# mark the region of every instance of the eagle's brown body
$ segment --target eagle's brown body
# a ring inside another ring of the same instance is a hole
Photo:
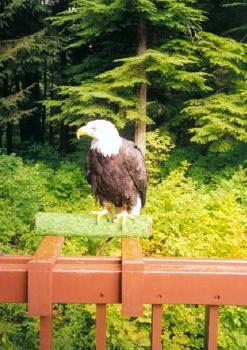
[[[87,162],[87,178],[92,187],[93,194],[102,205],[106,202],[111,202],[117,207],[125,207],[129,212],[136,205],[138,196],[140,198],[142,207],[144,206],[146,198],[147,177],[147,173],[143,156],[140,150],[136,147],[134,143],[128,140],[122,139],[122,144],[119,150],[118,154],[114,154],[110,156],[105,156],[97,150],[91,148],[88,153]]]

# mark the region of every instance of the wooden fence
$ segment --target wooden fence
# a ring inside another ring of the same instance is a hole
[[[44,238],[39,248],[33,256],[0,256],[0,303],[28,303],[28,315],[40,317],[40,350],[52,350],[52,303],[85,303],[96,304],[96,350],[103,350],[107,348],[106,339],[106,310],[107,304],[121,303],[123,316],[132,317],[142,315],[143,304],[152,304],[152,336],[151,343],[152,350],[158,350],[165,349],[161,342],[162,326],[162,304],[193,304],[206,306],[206,325],[205,350],[217,350],[217,337],[219,310],[221,305],[247,305],[247,260],[232,260],[169,258],[146,258],[142,256],[141,248],[138,238],[122,238],[122,257],[65,257],[59,256],[63,243],[63,237],[55,237],[49,236]]]

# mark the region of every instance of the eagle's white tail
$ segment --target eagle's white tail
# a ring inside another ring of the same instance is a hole
[[[133,207],[132,211],[131,209],[131,214],[134,215],[140,215],[140,211],[142,206],[141,201],[140,195],[139,197],[138,195],[137,200],[135,207]]]

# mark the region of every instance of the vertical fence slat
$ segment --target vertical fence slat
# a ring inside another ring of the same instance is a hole
[[[123,237],[122,240],[122,315],[126,317],[137,317],[143,315],[143,300],[142,300],[144,284],[144,263],[142,254],[142,250],[139,238],[131,237]]]
[[[152,307],[152,350],[161,350],[162,348],[162,343],[161,339],[162,331],[162,304],[153,304]]]
[[[106,304],[97,304],[96,307],[96,350],[105,350],[106,348]]]
[[[42,350],[52,350],[52,317],[50,316],[41,316],[40,319],[40,337],[39,335],[40,342],[39,349]]]
[[[205,340],[204,349],[207,350],[217,350],[217,346],[218,328],[219,308],[219,306],[214,305],[206,307],[205,329]]]
[[[52,271],[63,245],[64,241],[64,237],[60,236],[46,236],[43,240],[33,256],[28,263],[28,312],[29,316],[47,316],[51,315],[52,311]]]

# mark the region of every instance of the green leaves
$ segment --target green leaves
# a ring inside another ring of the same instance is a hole
[[[221,88],[233,89],[238,81],[246,77],[246,67],[247,62],[246,55],[246,45],[231,39],[218,36],[211,33],[203,32],[199,32],[198,35],[199,39],[197,41],[177,40],[171,40],[168,44],[164,45],[164,49],[166,49],[173,54],[176,53],[195,60],[196,67],[202,71],[211,75],[211,79],[214,89]],[[227,84],[231,84],[230,88]],[[216,78],[212,81],[213,77]]]
[[[153,242],[146,244],[144,243],[148,255],[156,254],[166,256],[209,257],[233,257],[246,256],[245,237],[246,226],[247,224],[246,218],[247,206],[240,201],[244,196],[243,192],[247,177],[246,172],[240,169],[228,180],[219,179],[215,186],[200,185],[190,177],[186,176],[186,171],[189,165],[185,160],[181,166],[173,171],[157,186],[151,188],[148,196],[149,200],[145,211],[152,215],[154,221],[153,234]]]
[[[47,30],[41,30],[33,34],[27,35],[17,39],[5,40],[0,41],[1,52],[0,53],[0,63],[4,68],[3,74],[6,70],[6,74],[11,73],[15,70],[15,71],[21,78],[25,73],[28,66],[30,72],[32,71],[41,70],[45,59],[47,63],[51,64],[55,62],[57,53],[58,53],[59,41],[50,35]]]
[[[41,99],[41,94],[36,91],[41,90],[39,85],[44,69],[48,66],[52,67],[57,62],[57,58],[59,43],[59,39],[54,37],[53,30],[47,26],[45,29],[42,18],[45,14],[45,7],[37,0],[32,1],[22,0],[12,0],[2,2],[0,12],[0,26],[2,29],[0,39],[0,124],[5,124],[8,122],[12,122],[16,124],[19,120],[37,112],[37,101],[33,102],[33,99]]]
[[[101,0],[91,1],[74,0],[71,8],[50,19],[52,23],[62,31],[70,49],[80,48],[86,52],[83,62],[75,67],[76,76],[72,80],[77,86],[71,87],[61,85],[59,94],[63,99],[63,103],[60,103],[60,110],[53,118],[64,119],[67,123],[80,124],[89,118],[109,118],[114,120],[118,126],[124,126],[128,121],[143,120],[150,123],[155,116],[142,115],[137,105],[136,92],[140,84],[148,84],[151,89],[158,89],[162,91],[196,91],[201,90],[206,91],[210,89],[206,82],[208,74],[190,69],[197,61],[195,55],[186,56],[176,53],[167,52],[165,48],[160,47],[167,40],[166,31],[174,31],[173,35],[189,33],[191,27],[198,28],[205,17],[202,11],[191,6],[193,2],[185,0],[176,2],[169,0],[160,1],[142,0],[119,0],[109,1]],[[141,56],[135,56],[137,51],[138,29],[141,20],[145,20],[150,34],[150,42],[152,47]],[[158,45],[152,45],[152,36],[158,34],[159,38]],[[73,66],[66,71],[73,72]],[[45,106],[49,106],[48,100]]]
[[[95,79],[86,81],[78,86],[61,86],[59,94],[65,97],[62,101],[57,103],[61,110],[52,118],[61,118],[70,123],[75,124],[81,124],[83,118],[110,118],[114,120],[118,126],[124,126],[128,121],[141,120],[151,121],[147,116],[139,115],[135,92],[136,88],[142,83],[146,83],[151,86],[154,86],[153,74],[160,76],[160,81],[154,81],[162,89],[170,88],[174,90],[199,90],[206,91],[211,89],[205,84],[209,74],[202,72],[191,72],[185,69],[196,63],[196,59],[188,58],[178,54],[173,55],[167,52],[164,49],[160,50],[146,50],[145,55],[120,59],[116,61],[120,65],[95,77]],[[47,101],[45,106],[55,106],[56,102],[51,102]]]
[[[211,150],[223,152],[232,148],[236,142],[243,142],[247,143],[247,107],[246,109],[247,96],[246,91],[240,91],[233,94],[216,94],[207,98],[189,101],[182,112],[187,116],[194,119],[197,126],[189,130],[193,134],[192,141],[204,144],[209,142]]]
[[[0,98],[0,125],[11,121],[15,123],[21,119],[22,117],[30,115],[32,113],[33,109],[28,109],[30,110],[24,109],[22,107],[23,103],[26,101],[29,95],[30,89],[26,89],[17,93],[7,96]]]
[[[59,95],[63,97],[63,102],[59,103],[60,111],[53,118],[63,119],[67,122],[73,124],[80,124],[91,118],[110,118],[119,126],[124,126],[128,121],[143,120],[150,122],[157,117],[151,108],[149,116],[140,114],[137,103],[136,90],[143,83],[148,84],[149,91],[159,91],[160,98],[152,100],[152,93],[149,97],[149,104],[158,103],[162,109],[170,110],[169,119],[165,121],[168,126],[173,124],[180,123],[187,119],[193,120],[195,124],[190,129],[193,142],[206,143],[213,143],[210,149],[228,150],[235,141],[246,141],[245,131],[240,131],[241,125],[245,128],[243,118],[245,112],[243,107],[237,107],[238,101],[242,99],[240,91],[246,75],[246,46],[231,39],[217,36],[213,34],[200,31],[200,25],[206,18],[204,13],[196,8],[193,1],[180,1],[162,0],[155,2],[148,0],[140,0],[132,2],[126,0],[107,2],[102,0],[81,2],[81,0],[75,0],[72,8],[53,18],[53,23],[62,28],[66,25],[72,35],[69,39],[71,48],[92,45],[92,51],[85,59],[81,66],[77,66],[77,76],[74,80],[78,86],[70,87],[66,86],[60,87]],[[150,30],[160,34],[170,30],[175,32],[168,38],[164,35],[163,42],[158,41],[158,47],[148,49],[142,56],[132,56],[115,60],[115,68],[113,63],[102,60],[99,67],[104,64],[103,72],[99,74],[100,69],[94,63],[94,68],[90,62],[97,62],[98,57],[97,46],[101,47],[101,41],[112,40],[111,44],[114,51],[114,40],[107,36],[111,32],[111,38],[118,37],[122,30],[135,28],[135,36],[140,18],[145,18]],[[224,113],[224,96],[229,99],[228,109],[232,109],[228,118]],[[182,118],[178,118],[180,106],[184,103]],[[132,21],[121,20],[126,16],[130,17]],[[197,94],[197,100],[193,99],[193,94]],[[174,107],[174,97],[177,102]],[[48,100],[45,105],[50,106]]]
[[[82,46],[89,43],[92,40],[107,32],[112,32],[117,29],[117,25],[116,21],[122,8],[120,0],[115,0],[107,3],[103,0],[74,0],[70,8],[56,16],[50,18],[54,26],[60,27],[62,31],[65,26],[67,32],[73,34],[72,37],[67,37],[68,47],[70,48],[74,48]]]
[[[246,65],[247,61],[246,56],[246,45],[239,43],[232,39],[220,37],[210,33],[201,33],[202,39],[203,40],[202,45],[199,44],[201,51],[211,68],[220,67],[233,72],[236,74],[244,74],[241,70],[242,65]]]
[[[80,125],[90,118],[94,119],[99,118],[112,118],[119,126],[123,126],[124,122],[122,113],[123,113],[136,103],[131,97],[119,95],[105,83],[101,83],[99,80],[94,82],[86,82],[80,86],[70,87],[61,87],[61,91],[59,92],[62,96],[66,96],[66,100],[56,101],[47,101],[46,104],[47,107],[59,106],[60,112],[54,115],[52,119],[59,119],[61,118],[67,122],[74,125]]]
[[[168,44],[165,48],[170,52],[182,53],[189,57],[197,56],[195,64],[199,72],[195,72],[196,80],[194,82],[198,87],[200,91],[206,91],[205,95],[197,96],[197,98],[186,101],[181,112],[182,120],[193,120],[194,126],[189,128],[189,132],[192,134],[191,141],[203,144],[209,144],[211,151],[224,152],[229,150],[238,142],[247,142],[246,125],[246,81],[247,71],[246,48],[245,44],[239,43],[234,40],[217,36],[210,33],[201,32],[199,41],[189,43],[184,40],[177,40]],[[185,75],[188,81],[193,75],[192,71],[189,76]],[[184,83],[183,78],[180,78],[178,84]],[[182,77],[184,73],[179,73],[178,76]]]
[[[219,175],[215,165],[208,169],[209,159],[204,160],[204,167],[195,165],[194,174],[200,171],[212,174],[215,170],[215,179],[208,184],[200,184],[188,174],[189,164],[185,161],[160,182],[160,174],[154,170],[159,170],[163,160],[167,165],[167,155],[173,144],[167,134],[156,131],[148,134],[148,149],[147,158],[152,178],[158,177],[159,182],[149,186],[147,207],[145,211],[154,218],[153,236],[151,240],[141,242],[146,255],[150,256],[225,257],[246,257],[246,231],[247,195],[246,191],[247,177],[246,170],[240,168],[224,178],[222,168]],[[41,162],[25,163],[18,156],[0,156],[0,249],[13,254],[33,252],[39,242],[33,232],[33,217],[37,210],[48,211],[87,213],[95,206],[88,186],[79,166],[71,161],[58,162],[55,156],[51,159],[56,159],[56,166],[48,166]],[[92,349],[95,338],[95,307],[91,305],[54,305],[54,349]],[[203,345],[204,328],[204,307],[178,305],[165,307],[164,314],[165,319],[162,337],[164,344],[171,349],[201,349]],[[107,332],[107,339],[110,349],[150,349],[150,333],[151,311],[149,306],[145,306],[143,318],[122,319],[120,305],[110,305]],[[0,307],[0,347],[16,350],[22,349],[23,343],[28,350],[36,348],[38,337],[38,325],[34,319],[25,317],[26,312],[21,306],[5,305]],[[246,344],[246,309],[232,308],[222,308],[220,316],[219,345],[223,350],[238,350]],[[77,256],[94,254],[100,242],[95,240],[67,239],[63,254]],[[31,158],[47,159],[49,155],[42,145],[31,148]],[[193,162],[192,150],[188,150],[180,155],[180,159],[186,159],[190,156]],[[214,161],[217,166],[220,161],[226,166],[227,161],[231,165],[230,159],[220,160],[218,156],[214,156]],[[119,247],[119,242],[112,242],[113,247]],[[170,155],[170,163],[174,162],[174,155]]]
[[[119,128],[141,119],[150,123],[153,131],[148,131],[146,159],[150,177],[150,182],[146,212],[154,217],[154,234],[151,241],[142,242],[146,255],[185,256],[246,257],[247,176],[245,159],[247,138],[246,111],[246,58],[244,4],[225,1],[228,7],[220,8],[212,1],[174,0],[101,0],[50,1],[45,6],[41,0],[10,0],[2,2],[0,14],[1,41],[0,64],[0,127],[5,133],[4,122],[16,123],[13,140],[19,139],[18,120],[30,114],[39,101],[46,95],[45,108],[37,114],[48,131],[50,122],[50,140],[57,147],[61,139],[58,120],[77,126],[96,118],[112,119]],[[33,252],[38,242],[33,232],[32,221],[36,210],[87,213],[95,206],[90,190],[80,166],[71,161],[63,161],[45,145],[34,145],[25,148],[26,162],[15,156],[0,156],[0,251],[26,253]],[[93,349],[95,336],[94,329],[95,311],[92,306],[59,305],[55,307],[54,330],[54,349]],[[165,313],[164,331],[162,335],[164,346],[170,350],[203,349],[204,308],[191,306],[166,306]],[[121,320],[119,306],[111,306],[107,338],[109,349],[150,349],[150,308],[146,308],[142,319]],[[36,322],[26,319],[24,310],[17,307],[2,306],[0,310],[0,348],[17,349],[37,349],[38,330]],[[219,347],[225,350],[237,350],[246,348],[246,310],[225,307],[221,312],[219,335]],[[95,254],[100,242],[74,239],[66,240],[64,255]],[[137,57],[139,21],[146,21],[148,49],[143,55]],[[141,114],[136,92],[143,83],[148,85],[148,115]],[[85,161],[86,145],[73,139],[72,148],[77,147],[78,153],[68,156]],[[214,33],[203,32],[206,15],[200,8],[209,9],[209,18],[206,24]],[[51,18],[51,22],[43,22],[44,16],[66,10]],[[234,11],[238,5],[240,9],[234,25]],[[184,146],[173,151],[176,141]],[[112,242],[109,251],[112,246],[119,252],[118,243]],[[228,35],[235,35],[241,42],[230,39]],[[223,154],[207,153],[208,148]],[[239,27],[231,31],[231,24]],[[38,91],[33,93],[33,82]],[[126,128],[129,138],[132,133]],[[237,170],[240,163],[244,167]]]
[[[49,211],[53,210],[68,212],[79,212],[84,209],[89,205],[93,208],[93,201],[91,197],[87,198],[90,193],[90,189],[80,167],[72,162],[58,162],[57,169],[46,166],[40,162],[35,164],[25,164],[20,157],[1,155],[0,158],[0,251],[27,250],[32,250],[37,240],[33,233],[33,220],[36,213],[40,211]],[[36,158],[38,150],[31,149],[32,152],[36,151]],[[48,153],[45,157],[48,158]],[[53,164],[55,159],[52,159]]]
[[[145,155],[147,170],[148,168],[149,180],[149,184],[154,183],[160,182],[160,179],[162,175],[162,166],[169,156],[169,153],[175,146],[172,141],[168,134],[157,129],[147,133],[147,150]]]
[[[207,18],[204,12],[192,6],[197,2],[195,1],[186,0],[184,1],[162,0],[157,0],[157,7],[158,11],[156,13],[151,19],[152,22],[159,25],[164,27],[170,30],[174,30],[181,33],[189,33],[191,27],[197,30],[200,28],[200,24],[206,20]]]

